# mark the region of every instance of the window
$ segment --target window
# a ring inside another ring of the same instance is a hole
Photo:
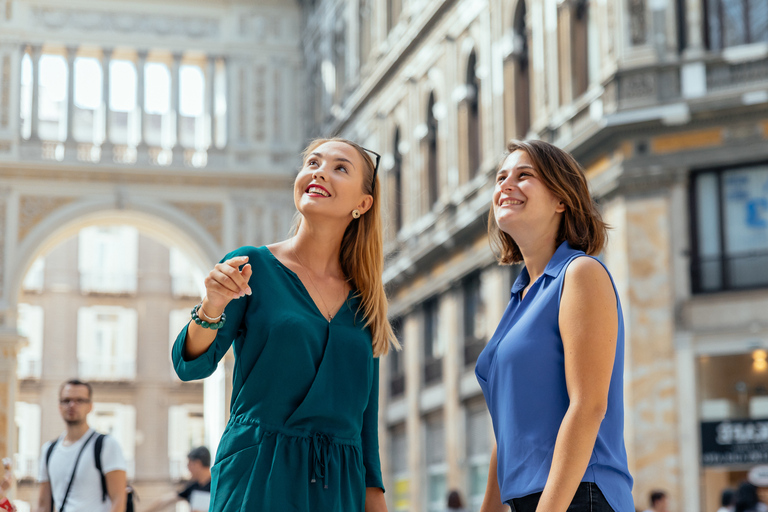
[[[405,390],[405,369],[403,356],[401,351],[393,350],[389,354],[390,376],[390,396],[394,398],[403,395]],[[392,321],[391,325],[399,342],[403,347],[402,321],[401,317]]]
[[[439,302],[437,298],[433,298],[426,301],[423,305],[423,324],[424,358],[424,383],[429,384],[442,380],[442,358],[444,350],[442,337],[440,336],[439,329],[440,322],[439,315]]]
[[[54,141],[64,140],[66,133],[65,111],[66,112],[68,75],[67,62],[62,56],[54,55],[42,55],[39,62],[39,101],[38,105],[39,129],[40,139]]]
[[[78,349],[79,377],[88,380],[128,380],[136,377],[137,316],[136,310],[113,306],[81,307],[78,312]]]
[[[466,105],[467,155],[467,168],[465,173],[470,179],[475,177],[479,170],[481,162],[480,152],[481,146],[480,119],[479,104],[480,106],[480,81],[477,75],[477,61],[476,54],[473,50],[468,60],[466,75]]]
[[[426,418],[425,444],[427,487],[427,511],[432,512],[441,512],[445,510],[445,501],[447,494],[447,468],[445,448],[445,429],[442,414],[435,414]]]
[[[585,93],[589,84],[589,32],[588,28],[589,22],[589,7],[588,0],[576,0],[571,10],[571,62],[572,88],[572,98],[575,99]]]
[[[367,60],[371,52],[372,20],[372,6],[370,0],[359,0],[358,5],[358,19],[359,23],[358,27],[359,33],[359,50],[360,52],[359,59],[360,66],[361,70]]]
[[[111,435],[118,441],[127,464],[127,475],[129,479],[133,478],[135,471],[135,457],[134,453],[136,426],[136,411],[134,406],[117,403],[110,403],[94,402],[92,411],[88,417],[89,426],[98,432]]]
[[[169,262],[172,281],[172,294],[176,297],[180,297],[185,298],[189,297],[200,298],[205,295],[205,289],[204,282],[205,276],[201,270],[194,265],[184,252],[177,248],[171,247],[169,253]]]
[[[706,0],[705,7],[707,11],[707,33],[709,48],[715,52],[733,46],[762,42],[768,42],[768,10],[764,0]]]
[[[81,230],[79,234],[79,250],[78,254],[80,277],[80,285],[82,293],[101,293],[114,294],[135,293],[137,288],[138,230],[129,226],[93,226]]]
[[[410,510],[408,455],[408,446],[405,425],[405,423],[389,428],[390,450],[390,465],[392,473],[393,490],[392,493],[393,497],[392,500],[394,512],[406,512]]]
[[[400,149],[400,128],[396,127],[393,140],[393,147],[394,163],[391,172],[392,203],[391,210],[393,211],[395,234],[399,233],[403,225],[403,201],[402,178],[402,166],[403,158]]]
[[[693,250],[691,265],[692,287],[694,293],[711,292],[768,286],[768,165],[754,166],[701,172],[694,175],[692,184]]]
[[[490,437],[490,419],[484,402],[480,401],[467,407],[467,422],[466,433],[468,493],[469,506],[471,510],[479,510],[484,497],[487,480],[492,444]]]
[[[186,404],[178,406],[170,406],[169,411],[168,438],[168,451],[170,476],[174,480],[185,480],[191,478],[187,466],[187,455],[193,448],[205,445],[205,427],[202,404]]]
[[[103,90],[102,86],[103,80],[101,63],[96,58],[88,57],[77,57],[74,62],[74,112],[67,114],[74,116],[73,135],[76,140],[83,142],[101,142],[103,125],[100,118],[100,110],[103,100],[102,96]]]
[[[19,379],[30,378],[40,378],[42,366],[43,340],[43,307],[28,304],[20,303],[18,309],[17,329],[20,335],[26,339],[27,343],[19,352],[17,358],[17,374]]]
[[[434,93],[430,93],[428,102],[427,115],[427,133],[424,142],[426,157],[427,185],[428,196],[428,209],[430,211],[439,198],[439,184],[437,154],[437,136],[438,122],[434,113],[435,102],[436,104]]]
[[[525,139],[531,124],[529,60],[529,36],[526,24],[526,1],[519,1],[513,22],[512,43],[512,50],[504,63],[504,80],[507,85],[504,89],[505,127],[506,139],[516,138]]]
[[[473,366],[479,354],[485,346],[486,342],[486,330],[485,305],[482,294],[481,277],[478,271],[465,278],[462,284],[464,303],[464,362],[466,366]]]
[[[15,421],[17,436],[17,443],[18,451],[15,455],[14,468],[14,474],[17,479],[37,479],[41,442],[41,409],[38,404],[15,402]]]
[[[343,92],[346,86],[346,28],[343,22],[339,22],[333,36],[333,65],[335,72],[334,89],[334,104],[341,104],[343,96]]]

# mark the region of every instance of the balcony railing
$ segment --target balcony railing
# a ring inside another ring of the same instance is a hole
[[[42,363],[41,359],[25,359],[19,358],[17,361],[17,376],[19,379],[36,378],[40,378],[41,375]]]
[[[723,256],[693,258],[691,263],[692,285],[694,293],[703,293],[768,287],[768,251],[756,251],[732,256]]]

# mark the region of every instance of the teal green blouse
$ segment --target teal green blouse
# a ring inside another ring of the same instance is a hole
[[[297,275],[277,260],[267,247],[243,247],[227,255],[222,261],[237,256],[247,255],[254,271],[249,283],[253,295],[231,301],[225,310],[226,322],[207,351],[191,361],[183,357],[187,326],[177,337],[172,352],[175,370],[182,380],[201,379],[213,374],[218,362],[234,342],[235,360],[229,421],[220,442],[212,470],[211,511],[298,511],[351,512],[364,510],[366,486],[383,488],[378,450],[378,398],[379,368],[378,359],[373,357],[371,333],[358,309],[359,301],[351,292],[346,303],[330,322],[320,312]]]

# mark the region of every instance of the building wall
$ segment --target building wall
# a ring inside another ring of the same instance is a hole
[[[462,279],[478,270],[482,275],[487,341],[504,308],[514,270],[496,266],[484,232],[492,187],[492,174],[510,137],[545,139],[571,152],[586,169],[592,191],[612,229],[603,257],[611,269],[623,305],[626,324],[625,391],[625,436],[637,507],[646,508],[649,491],[659,488],[669,491],[672,510],[713,511],[721,488],[745,477],[746,465],[702,468],[700,422],[707,421],[713,395],[749,401],[764,391],[755,384],[739,399],[730,388],[742,381],[733,371],[764,382],[765,374],[749,363],[768,342],[764,315],[766,263],[755,263],[754,279],[703,294],[696,268],[703,261],[695,240],[705,211],[692,202],[701,172],[752,164],[758,167],[768,160],[765,40],[758,38],[719,45],[712,27],[720,24],[699,0],[685,2],[512,0],[370,1],[321,0],[303,3],[306,13],[303,45],[320,115],[311,111],[313,133],[341,133],[383,154],[381,178],[389,215],[385,280],[390,291],[392,316],[403,321],[400,363],[382,362],[382,447],[404,432],[406,450],[386,449],[381,453],[389,475],[389,506],[395,510],[430,510],[429,491],[444,484],[431,484],[425,426],[436,416],[445,423],[446,485],[471,494],[466,451],[471,438],[462,425],[479,393],[470,364],[466,366]],[[445,346],[440,379],[425,385],[427,338],[425,304],[436,298],[440,305],[440,338]],[[466,116],[472,91],[467,64],[473,49],[478,60],[473,75],[480,82],[478,144]],[[344,87],[329,81],[339,50],[334,53],[334,29],[344,34]],[[430,201],[429,153],[430,117],[436,120],[436,201]],[[724,369],[721,385],[705,383],[706,363]],[[370,54],[359,55],[360,21],[372,39]],[[478,171],[466,167],[471,144],[480,145]],[[398,18],[359,15],[359,8],[385,14],[400,5]],[[733,354],[741,368],[728,370],[720,355]],[[311,62],[325,62],[328,74],[314,75]],[[768,245],[763,244],[755,254],[764,259]],[[428,112],[429,95],[434,93],[434,107]],[[403,375],[386,372],[401,365]],[[398,202],[403,226],[396,225]],[[733,220],[728,232],[743,228]],[[767,235],[755,227],[755,240]]]

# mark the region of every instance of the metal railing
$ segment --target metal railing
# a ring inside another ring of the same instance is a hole
[[[768,287],[768,251],[755,251],[731,256],[693,257],[691,263],[691,273],[693,293],[707,293],[734,290],[750,289]]]

